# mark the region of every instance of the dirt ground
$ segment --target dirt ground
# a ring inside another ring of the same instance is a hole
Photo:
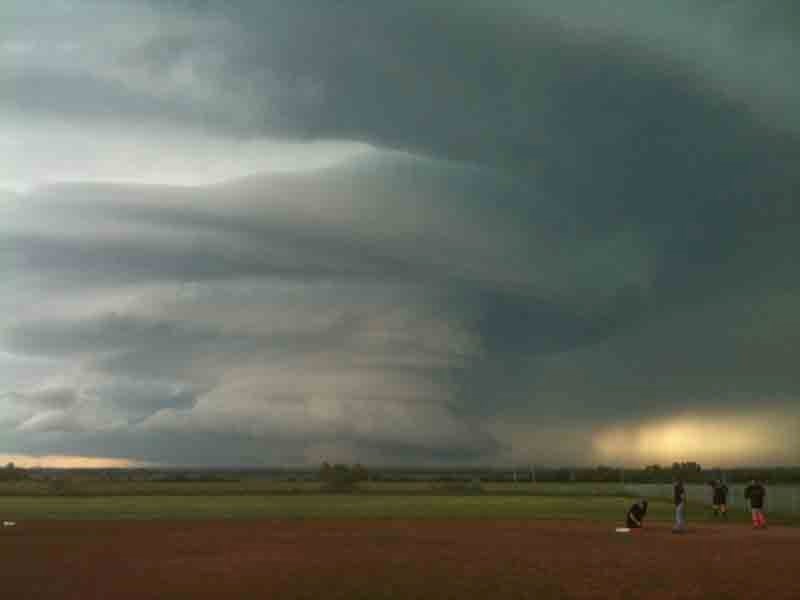
[[[208,598],[486,598],[711,599],[768,598],[772,600],[800,598],[800,529],[778,528],[755,532],[743,525],[698,526],[685,535],[673,535],[664,523],[630,534],[615,534],[613,525],[530,521],[360,521],[185,521],[23,522],[12,528],[0,528],[0,588],[5,598],[31,598],[97,600]]]

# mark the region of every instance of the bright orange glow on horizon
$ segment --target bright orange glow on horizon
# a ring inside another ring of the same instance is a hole
[[[49,468],[72,469],[115,468],[130,468],[144,466],[143,462],[126,459],[64,455],[47,455],[39,456],[8,454],[0,454],[0,467],[12,462],[16,467],[25,468]]]
[[[724,466],[751,464],[782,463],[788,446],[792,445],[794,437],[792,431],[796,433],[797,419],[779,415],[725,417],[705,415],[701,416],[682,416],[648,423],[624,425],[607,429],[597,433],[593,439],[594,449],[599,459],[610,462],[643,464],[647,463],[670,464],[674,462],[695,461],[705,465]]]

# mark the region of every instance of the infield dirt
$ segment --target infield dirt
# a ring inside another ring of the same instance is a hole
[[[126,599],[313,598],[418,598],[731,599],[768,598],[772,600],[800,598],[800,529],[782,527],[757,532],[741,525],[701,525],[682,535],[673,535],[663,522],[630,534],[615,533],[613,524],[533,521],[340,521],[44,521],[19,523],[16,527],[0,529],[0,563],[3,597],[19,599]]]

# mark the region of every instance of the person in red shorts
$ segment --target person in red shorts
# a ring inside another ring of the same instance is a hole
[[[745,489],[745,497],[750,503],[753,526],[754,529],[767,529],[767,524],[764,512],[764,503],[766,496],[766,490],[761,481],[753,480],[749,486]]]

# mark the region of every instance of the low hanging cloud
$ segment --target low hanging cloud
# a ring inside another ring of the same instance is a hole
[[[613,13],[579,0],[378,4],[298,2],[136,3],[59,2],[46,9],[12,1],[2,8],[0,124],[9,125],[0,187],[0,274],[8,284],[0,302],[0,451],[109,456],[178,463],[306,462],[331,454],[378,462],[574,462],[651,460],[655,455],[636,441],[658,439],[681,417],[684,437],[701,438],[716,426],[765,410],[791,420],[800,395],[789,350],[797,338],[795,265],[800,258],[796,189],[800,189],[800,87],[785,75],[800,57],[791,42],[794,18],[786,2],[625,2]],[[765,427],[739,428],[748,441],[714,453],[714,461],[793,462],[800,457],[788,440],[763,453]]]

